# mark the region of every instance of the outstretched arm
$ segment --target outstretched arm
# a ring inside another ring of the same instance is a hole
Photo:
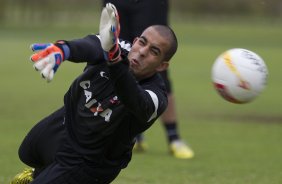
[[[66,60],[77,63],[82,62],[86,62],[89,64],[97,64],[104,61],[103,51],[99,38],[95,35],[88,35],[86,37],[69,41],[57,41],[55,44],[49,43],[40,44],[42,43],[36,43],[31,45],[31,49],[36,52],[30,58],[33,63],[34,61],[34,68],[40,72],[41,76],[49,82],[53,79],[54,75],[62,62]]]
[[[83,38],[70,41],[59,41],[54,44],[50,43],[44,44],[40,44],[36,43],[31,45],[32,50],[37,52],[31,56],[31,61],[33,61],[35,69],[40,72],[41,76],[49,82],[53,79],[54,75],[62,62],[68,60],[74,62],[86,62],[89,64],[97,64],[104,61],[104,59],[111,62],[115,62],[120,60],[120,49],[118,44],[119,26],[119,21],[117,11],[112,4],[108,3],[106,7],[102,12],[100,26],[100,36],[94,35],[89,35]]]

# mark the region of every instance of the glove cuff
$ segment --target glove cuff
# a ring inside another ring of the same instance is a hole
[[[108,52],[104,51],[104,56],[106,60],[110,63],[115,63],[120,61],[121,59],[121,50],[119,46],[119,44],[115,44],[115,46]]]
[[[55,45],[61,49],[63,54],[63,60],[61,61],[68,60],[70,56],[70,49],[69,47],[64,40],[59,40],[53,45]]]
[[[120,63],[127,65],[129,65],[129,62],[127,57],[122,58],[124,57],[120,57],[120,61],[119,59],[118,61],[114,62],[107,61],[107,65],[110,67],[114,66]]]

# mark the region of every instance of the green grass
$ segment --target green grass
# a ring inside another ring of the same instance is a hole
[[[191,160],[178,160],[169,156],[164,132],[161,123],[157,122],[151,129],[146,132],[146,136],[149,146],[148,152],[144,154],[134,154],[132,161],[126,169],[122,171],[114,184],[127,184],[131,183],[142,184],[237,184],[248,183],[263,184],[267,183],[276,184],[282,183],[282,149],[281,145],[282,135],[282,103],[281,99],[282,89],[281,83],[282,63],[282,25],[269,23],[258,24],[259,22],[247,24],[246,21],[234,24],[227,22],[223,23],[217,22],[201,22],[178,23],[173,25],[179,38],[179,50],[171,65],[171,76],[173,81],[179,119],[181,136],[190,143],[197,156]],[[17,155],[17,150],[24,136],[35,123],[62,105],[63,95],[76,75],[80,73],[83,68],[82,64],[63,63],[53,81],[48,84],[32,69],[32,63],[28,61],[31,53],[28,47],[32,42],[51,42],[57,39],[68,39],[81,37],[98,29],[97,28],[59,28],[53,29],[33,28],[6,28],[0,29],[0,48],[1,52],[0,71],[1,93],[0,100],[1,104],[0,109],[0,183],[7,183],[18,172],[24,168]],[[233,47],[240,47],[256,51],[265,61],[269,70],[269,78],[267,88],[256,100],[249,104],[239,105],[229,103],[220,98],[212,87],[210,76],[210,71],[214,60],[222,52]]]

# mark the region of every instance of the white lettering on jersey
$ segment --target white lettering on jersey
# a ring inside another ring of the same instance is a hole
[[[155,107],[155,110],[147,122],[148,122],[157,117],[158,106],[159,102],[157,95],[152,91],[150,90],[146,90],[149,94],[151,97]]]
[[[88,89],[90,86],[90,81],[88,80],[89,81],[84,81],[80,82],[80,86],[84,89],[84,93],[86,97],[86,104],[92,97],[92,92],[85,90]]]
[[[112,110],[108,108],[108,109],[105,110],[101,113],[99,115],[105,118],[105,121],[108,122],[110,121],[111,113],[112,115]]]
[[[84,93],[86,97],[86,103],[90,100],[92,96],[92,92],[85,90],[84,89]]]
[[[94,99],[91,99],[87,104],[86,102],[85,107],[90,108],[97,102],[97,100],[93,98]]]
[[[94,116],[97,116],[99,112],[100,106],[101,108],[101,103],[98,103],[98,106],[96,107],[97,111],[95,113],[94,111]]]
[[[80,86],[84,89],[84,93],[86,98],[85,107],[86,107],[92,111],[94,116],[98,116],[98,115],[104,118],[107,123],[108,121],[109,123],[112,112],[113,111],[109,108],[108,108],[104,110],[101,107],[101,103],[99,103],[96,99],[92,98],[92,92],[87,90],[89,87],[90,89],[90,81],[88,80],[89,81],[84,81],[80,82]],[[101,77],[105,77],[105,78],[109,79],[105,74],[105,72],[103,71],[100,72]],[[114,103],[116,99],[117,101],[117,97],[115,98],[114,96],[113,100],[113,104]],[[94,106],[95,112],[91,110]],[[95,104],[97,104],[96,106],[95,108]]]

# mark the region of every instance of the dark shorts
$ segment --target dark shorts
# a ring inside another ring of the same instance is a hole
[[[120,19],[121,29],[120,38],[127,40],[132,42],[136,36],[140,36],[143,31],[148,27],[152,25],[168,25],[168,0],[104,0],[104,5],[109,2],[115,5],[119,13]]]
[[[164,80],[166,88],[168,94],[171,94],[172,92],[172,88],[171,81],[169,77],[169,70],[165,70],[165,71],[160,72],[161,75]]]

